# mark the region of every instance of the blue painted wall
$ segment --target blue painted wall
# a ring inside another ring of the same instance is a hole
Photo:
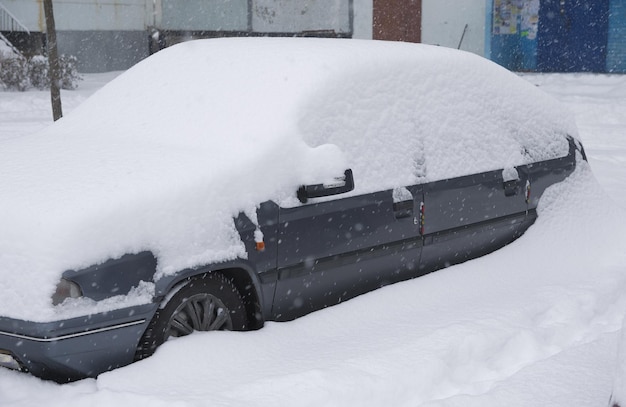
[[[511,70],[518,71],[533,71],[536,69],[537,37],[529,33],[528,29],[522,23],[522,15],[517,15],[511,18],[514,26],[509,30],[502,31],[494,18],[494,0],[488,0],[486,21],[490,23],[487,34],[485,55],[489,56],[492,60],[505,67]],[[517,2],[512,0],[511,5]],[[499,3],[503,3],[507,0],[503,0]]]
[[[516,71],[571,72],[605,72],[626,73],[626,0],[540,0],[539,23],[536,38],[523,31],[520,15],[515,22],[516,27],[503,33],[501,29],[501,16],[494,17],[494,1],[505,5],[507,0],[487,0],[487,21],[491,23],[487,28],[485,54],[494,61],[509,69]],[[524,0],[510,0],[512,4],[524,4]]]
[[[542,0],[539,15],[539,25],[537,59],[537,70],[544,72],[604,72],[606,68],[606,61],[608,30],[609,0]]]
[[[608,43],[606,61],[606,72],[626,73],[626,0],[612,0],[610,5],[609,14]]]

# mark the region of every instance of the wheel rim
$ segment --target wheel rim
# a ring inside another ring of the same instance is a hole
[[[232,330],[232,321],[229,311],[220,299],[210,294],[196,294],[184,300],[175,311],[169,321],[165,338],[185,336],[195,331]]]

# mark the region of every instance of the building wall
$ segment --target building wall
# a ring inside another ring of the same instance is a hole
[[[332,31],[349,35],[352,34],[351,12],[350,7],[352,2],[345,0],[293,0],[289,1],[281,0],[252,0],[252,31],[265,33],[280,32],[296,33],[310,31]]]
[[[489,25],[486,20],[486,12],[487,2],[483,0],[422,0],[422,35],[421,39],[423,43],[437,45],[454,48],[458,48],[462,38],[460,49],[472,52],[481,56],[485,56],[485,31]]]
[[[182,8],[180,0],[162,0],[160,23],[155,24],[161,29],[176,31],[212,31],[268,33],[290,33],[317,32],[324,31],[350,36],[352,32],[352,16],[351,12],[352,0],[231,0],[186,0]]]
[[[491,59],[509,69],[519,71],[564,72],[601,72],[626,73],[626,0],[541,0],[488,0],[488,21],[491,21],[491,30],[488,37],[487,56]],[[538,20],[533,24],[528,24],[528,16]],[[508,17],[510,24],[503,24]]]
[[[186,31],[194,31],[232,34],[300,34],[311,31],[333,33],[342,36],[365,39],[373,39],[374,0],[54,0],[55,16],[61,52],[79,56],[79,70],[86,72],[126,69],[156,50],[152,29],[179,31],[180,40],[189,38]],[[524,28],[525,14],[516,15],[516,22],[511,21],[513,32],[506,32],[507,28],[494,8],[506,9],[507,4],[545,4],[559,0],[421,0],[421,42],[454,48],[460,48],[489,58],[513,70],[537,70],[538,25]],[[606,72],[626,72],[626,0],[601,0],[610,2],[606,51]],[[29,53],[36,52],[44,42],[41,33],[46,31],[42,0],[2,0],[3,5],[35,35],[29,37],[26,33],[12,32],[4,35],[22,43],[31,42],[26,45]],[[583,0],[565,0],[569,4]]]
[[[152,8],[152,0],[53,0],[56,28],[60,31],[85,30],[110,31],[121,31],[144,30],[151,24]],[[43,2],[39,0],[1,0],[5,7],[23,24],[32,32],[45,32],[45,18],[43,8]]]
[[[353,16],[354,20],[353,27],[353,38],[360,39],[373,39],[373,0],[353,0]]]
[[[149,38],[148,27],[153,24],[153,0],[54,0],[53,3],[59,53],[74,55],[78,58],[78,70],[85,73],[127,69],[149,55],[148,48]],[[45,42],[41,33],[45,33],[45,18],[42,0],[2,0],[5,7],[23,24],[31,31],[31,35],[16,33],[17,39],[24,42],[27,54],[41,53],[41,47]]]
[[[486,45],[487,57],[510,70],[521,71],[534,71],[537,67],[537,56],[539,29],[539,15],[541,0],[488,0],[487,14],[488,28],[486,32],[488,40]]]
[[[184,5],[181,5],[181,0],[160,0],[161,4],[160,11],[157,12],[157,21],[156,26],[162,29],[180,31],[248,31],[248,12],[249,0],[232,0],[228,1],[220,0],[184,0]]]
[[[79,56],[79,69],[88,72],[127,68],[150,53],[150,30],[155,27],[162,30],[178,31],[182,35],[177,41],[187,38],[185,32],[213,31],[217,32],[300,33],[304,31],[328,31],[355,38],[373,39],[373,0],[116,0],[54,0],[56,26],[59,33],[59,47],[61,52],[73,54]],[[422,42],[457,48],[465,26],[469,25],[460,48],[484,55],[485,0],[423,0],[422,27]],[[3,4],[24,24],[33,32],[45,32],[44,14],[41,0],[3,0]]]
[[[81,73],[107,72],[112,71],[125,70],[149,56],[149,34],[145,31],[96,31],[90,30],[86,31],[57,31],[58,53],[77,56],[78,63],[77,68]]]
[[[353,35],[356,13],[359,38],[371,37],[371,0],[54,0],[54,11],[60,52],[78,56],[78,69],[84,73],[126,69],[147,56],[159,46],[160,36],[155,49],[154,30],[169,31],[172,36],[166,43],[171,44],[200,35],[211,36],[210,32],[232,35],[251,33],[255,35],[272,34],[300,34],[310,32],[348,37]],[[45,19],[41,0],[3,0],[4,6],[33,33],[45,33]],[[42,44],[41,35],[34,34],[31,38],[38,45]]]
[[[626,73],[626,0],[612,0],[610,4],[609,15],[608,41],[607,52],[607,59],[606,64],[607,72],[617,72]]]

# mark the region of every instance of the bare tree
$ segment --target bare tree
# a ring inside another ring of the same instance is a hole
[[[60,79],[60,67],[57,48],[57,44],[55,24],[54,20],[52,0],[45,0],[43,1],[47,35],[47,42],[49,66],[51,99],[54,122],[62,117],[62,108],[60,91],[59,87]]]

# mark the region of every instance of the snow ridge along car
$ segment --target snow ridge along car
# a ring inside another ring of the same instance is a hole
[[[411,278],[492,252],[521,236],[535,222],[540,197],[548,187],[565,179],[585,157],[573,122],[554,99],[502,68],[473,54],[431,46],[373,41],[259,38],[192,41],[163,50],[123,73],[64,118],[39,133],[0,142],[0,279],[0,365],[61,382],[90,377],[150,356],[164,341],[196,331],[259,329],[265,321],[286,321],[392,283]]]

